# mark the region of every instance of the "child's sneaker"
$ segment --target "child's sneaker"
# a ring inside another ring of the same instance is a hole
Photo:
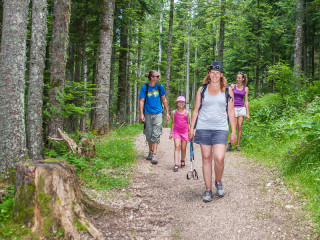
[[[231,142],[229,142],[227,147],[227,151],[231,151],[232,149],[232,147]]]
[[[185,165],[185,161],[183,160],[181,160],[181,167],[182,169]]]
[[[179,165],[175,165],[174,168],[174,172],[177,172],[179,168]]]

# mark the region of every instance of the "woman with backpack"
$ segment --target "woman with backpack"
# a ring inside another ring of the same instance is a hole
[[[237,75],[237,84],[231,85],[230,87],[232,88],[234,95],[234,100],[235,114],[237,125],[236,123],[237,129],[237,143],[236,150],[240,151],[241,150],[240,143],[242,132],[242,126],[244,118],[245,116],[248,121],[250,119],[249,110],[249,104],[248,97],[249,89],[246,85],[248,81],[247,74],[242,73],[244,72],[239,72]],[[229,144],[227,148],[228,151],[232,150],[231,149],[231,144]]]
[[[167,114],[167,121],[171,120],[170,119],[167,100],[165,96],[165,90],[162,84],[159,84],[158,81],[160,77],[159,73],[153,70],[145,75],[149,79],[149,83],[143,85],[140,91],[139,98],[140,96],[140,117],[141,121],[145,123],[145,128],[143,133],[146,135],[146,139],[148,143],[149,149],[148,155],[146,159],[151,161],[152,164],[158,164],[157,153],[157,148],[160,141],[160,136],[162,133],[162,114],[163,110],[161,102],[164,104]]]
[[[210,202],[213,196],[212,191],[212,160],[214,160],[215,184],[216,190],[216,194],[219,198],[224,196],[224,191],[221,180],[223,175],[225,151],[228,138],[229,127],[228,126],[228,117],[231,125],[231,131],[230,140],[232,144],[236,141],[236,127],[232,89],[228,88],[227,82],[224,76],[224,71],[222,68],[222,62],[213,62],[211,66],[207,68],[208,72],[203,82],[204,84],[198,90],[196,96],[195,105],[193,113],[189,135],[189,139],[194,139],[195,143],[200,144],[202,156],[202,167],[205,185],[206,189],[204,193],[203,200],[205,202]],[[194,129],[196,123],[196,132],[194,136]]]

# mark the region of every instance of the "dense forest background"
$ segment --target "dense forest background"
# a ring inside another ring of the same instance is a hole
[[[185,95],[192,109],[196,92],[207,72],[206,68],[213,60],[222,61],[229,84],[235,83],[238,71],[248,74],[249,97],[251,120],[244,124],[242,143],[248,153],[272,162],[275,167],[302,184],[308,184],[313,203],[309,207],[320,219],[319,181],[320,163],[320,0],[249,0],[107,0],[1,0],[0,5],[1,52],[0,59],[0,171],[7,174],[15,163],[27,159],[40,160],[47,156],[59,156],[59,149],[55,149],[54,139],[59,137],[58,128],[72,136],[77,136],[82,134],[103,135],[114,129],[139,122],[138,94],[141,86],[148,81],[144,74],[154,69],[160,73],[160,83],[164,85],[171,110],[175,108],[175,100],[178,95]]]

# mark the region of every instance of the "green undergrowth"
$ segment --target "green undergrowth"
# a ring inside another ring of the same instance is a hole
[[[129,185],[131,174],[131,166],[136,160],[137,154],[134,143],[134,137],[142,131],[143,127],[140,123],[135,125],[127,126],[117,129],[111,132],[102,139],[97,140],[92,134],[86,137],[95,139],[96,153],[95,158],[77,157],[72,154],[65,143],[53,143],[53,149],[46,151],[46,158],[45,162],[60,162],[62,158],[75,166],[78,175],[82,184],[84,184],[88,187],[101,190],[120,189]],[[0,239],[38,239],[38,237],[30,231],[32,230],[24,225],[24,218],[30,219],[33,215],[33,210],[22,209],[18,206],[15,206],[19,214],[13,214],[14,202],[14,185],[7,187],[8,194],[3,198],[3,202],[0,205]],[[45,222],[43,231],[45,235],[54,239],[58,239],[63,236],[63,230],[57,227],[48,216],[47,211],[52,211],[44,206],[49,199],[45,194],[39,194],[37,201],[43,211]],[[76,221],[77,228],[83,229],[82,225]],[[58,229],[52,229],[53,226]],[[75,139],[77,137],[71,136]]]
[[[135,162],[137,154],[135,148],[134,141],[134,137],[140,133],[143,128],[141,124],[136,124],[134,125],[126,126],[112,131],[102,139],[95,140],[96,151],[96,155],[94,158],[82,157],[77,157],[69,151],[65,143],[55,143],[54,150],[47,151],[47,157],[52,157],[65,159],[74,166],[77,168],[77,174],[82,182],[88,187],[99,190],[120,189],[128,185],[131,171],[131,164]],[[94,139],[95,139],[95,136],[88,136]]]
[[[288,185],[297,191],[307,202],[306,209],[310,211],[315,224],[315,230],[320,234],[320,129],[320,99],[316,93],[311,94],[306,91],[301,92],[297,92],[292,96],[283,97],[278,94],[270,94],[266,95],[262,98],[250,101],[250,113],[251,119],[248,121],[244,120],[241,143],[244,153],[248,156],[258,161],[262,164],[280,173]]]

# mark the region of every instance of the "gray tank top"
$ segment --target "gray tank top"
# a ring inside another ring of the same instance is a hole
[[[208,87],[205,91],[201,109],[198,116],[198,120],[196,129],[217,130],[224,130],[229,131],[228,123],[227,119],[226,106],[227,106],[225,94],[220,91],[218,94],[213,96],[208,93]]]

